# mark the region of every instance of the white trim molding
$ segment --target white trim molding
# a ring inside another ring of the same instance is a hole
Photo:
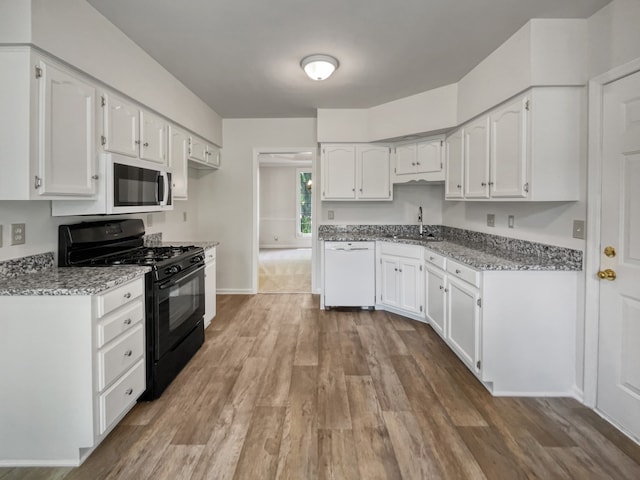
[[[602,152],[602,129],[603,125],[602,110],[604,87],[608,84],[634,73],[640,70],[640,57],[596,77],[589,81],[588,116],[589,120],[588,133],[589,137],[588,154],[587,230],[586,240],[585,271],[585,312],[584,365],[584,404],[592,408],[596,408],[597,396],[598,368],[599,319],[600,298],[599,291],[599,280],[595,275],[599,268],[600,259],[601,201],[602,189],[601,191],[603,157]]]

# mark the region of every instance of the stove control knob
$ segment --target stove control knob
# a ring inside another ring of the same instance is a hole
[[[203,257],[199,255],[195,256],[191,259],[192,264],[193,263],[197,263],[203,260]]]
[[[167,267],[166,273],[171,274],[175,274],[179,272],[180,270],[181,269],[177,266],[172,266],[168,268]]]

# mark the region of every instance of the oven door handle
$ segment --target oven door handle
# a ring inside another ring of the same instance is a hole
[[[178,278],[173,278],[159,285],[158,288],[159,290],[163,290],[171,287],[200,272],[204,270],[204,265],[199,265],[196,269],[185,275],[182,275]]]

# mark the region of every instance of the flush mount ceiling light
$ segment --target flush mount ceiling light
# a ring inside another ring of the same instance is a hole
[[[317,54],[315,55],[311,55],[303,58],[300,65],[308,76],[313,80],[319,81],[324,80],[331,76],[334,71],[338,68],[339,63],[337,59],[331,56],[322,54]]]

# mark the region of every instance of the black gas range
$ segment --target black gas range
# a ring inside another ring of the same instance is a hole
[[[204,253],[202,248],[194,246],[164,247],[149,247],[144,245],[144,224],[140,219],[107,220],[59,226],[59,243],[58,266],[63,267],[69,266],[100,267],[116,267],[120,265],[148,265],[152,270],[145,276],[146,310],[147,372],[147,389],[140,399],[148,400],[157,399],[204,342]]]

